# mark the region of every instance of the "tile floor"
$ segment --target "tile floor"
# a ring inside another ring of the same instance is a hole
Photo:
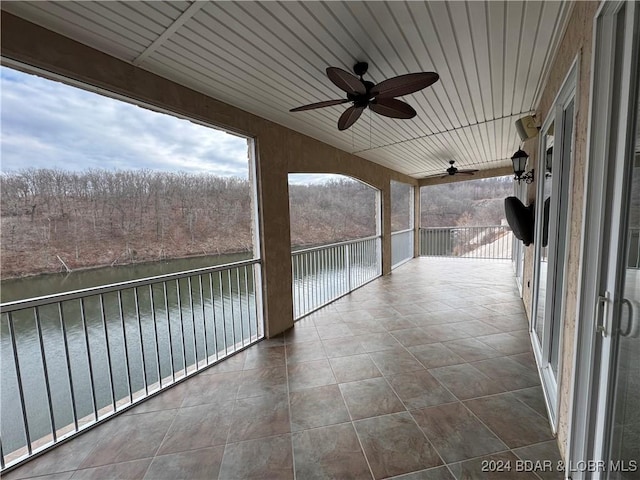
[[[542,394],[530,347],[526,321],[509,262],[419,258],[400,267],[391,275],[377,280],[300,321],[284,336],[264,341],[3,476],[7,480],[34,478],[51,480],[82,479],[350,479],[532,479],[563,478],[559,472],[515,472],[516,460],[559,460],[559,454],[547,420]],[[511,463],[511,472],[482,472],[488,460]]]

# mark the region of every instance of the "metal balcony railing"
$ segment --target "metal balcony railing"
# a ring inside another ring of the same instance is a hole
[[[367,283],[381,275],[381,241],[379,235],[355,240],[297,250],[292,253],[293,290],[294,316],[296,320],[312,312]]]
[[[98,422],[258,341],[264,336],[259,293],[260,260],[252,260],[137,280],[8,303],[0,305],[1,331],[1,447],[0,460],[2,469],[15,465]]]
[[[485,259],[512,259],[513,234],[508,226],[475,226],[473,227],[452,227],[430,228],[420,228],[420,256],[426,256],[459,257]]]
[[[411,228],[391,233],[391,254],[392,268],[395,268],[405,263],[413,258],[414,253],[413,249],[414,229]]]

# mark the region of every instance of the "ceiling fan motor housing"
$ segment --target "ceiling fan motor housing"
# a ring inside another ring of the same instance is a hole
[[[361,80],[365,87],[366,88],[366,92],[362,94],[347,93],[347,98],[354,103],[355,107],[366,107],[373,96],[371,93],[371,89],[376,85],[374,83],[366,80]]]
[[[368,63],[366,62],[359,62],[354,65],[353,69],[355,74],[361,77],[367,72],[368,68]]]

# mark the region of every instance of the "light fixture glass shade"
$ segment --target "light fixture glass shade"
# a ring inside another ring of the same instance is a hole
[[[529,155],[525,152],[523,150],[519,149],[511,158],[513,165],[514,173],[519,176],[521,174],[525,171],[527,162]]]

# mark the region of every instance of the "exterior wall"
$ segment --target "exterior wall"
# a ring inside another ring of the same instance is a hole
[[[172,112],[256,139],[256,171],[258,193],[266,335],[271,337],[293,326],[291,252],[288,185],[288,173],[337,173],[355,177],[381,190],[382,194],[383,274],[389,273],[391,265],[390,207],[390,179],[417,185],[417,180],[345,152],[158,76],[2,11],[1,52],[3,57]]]
[[[565,306],[562,353],[562,369],[559,381],[560,406],[559,410],[558,441],[561,452],[564,457],[569,433],[571,392],[573,377],[574,348],[576,329],[576,319],[581,247],[581,235],[583,219],[585,168],[587,159],[589,103],[591,82],[592,42],[593,20],[600,4],[599,2],[579,1],[574,4],[565,33],[555,57],[536,114],[537,121],[541,124],[545,121],[567,74],[577,56],[579,56],[576,101],[576,115],[574,129],[574,146],[573,153],[569,220],[570,224],[570,236],[567,251],[568,256],[565,277]],[[523,279],[525,304],[530,312],[531,300],[531,293],[533,289],[533,248],[527,248],[525,252],[525,270]],[[530,162],[536,162],[538,138],[525,144],[525,150],[531,154]],[[529,189],[529,199],[535,198],[535,182]]]

